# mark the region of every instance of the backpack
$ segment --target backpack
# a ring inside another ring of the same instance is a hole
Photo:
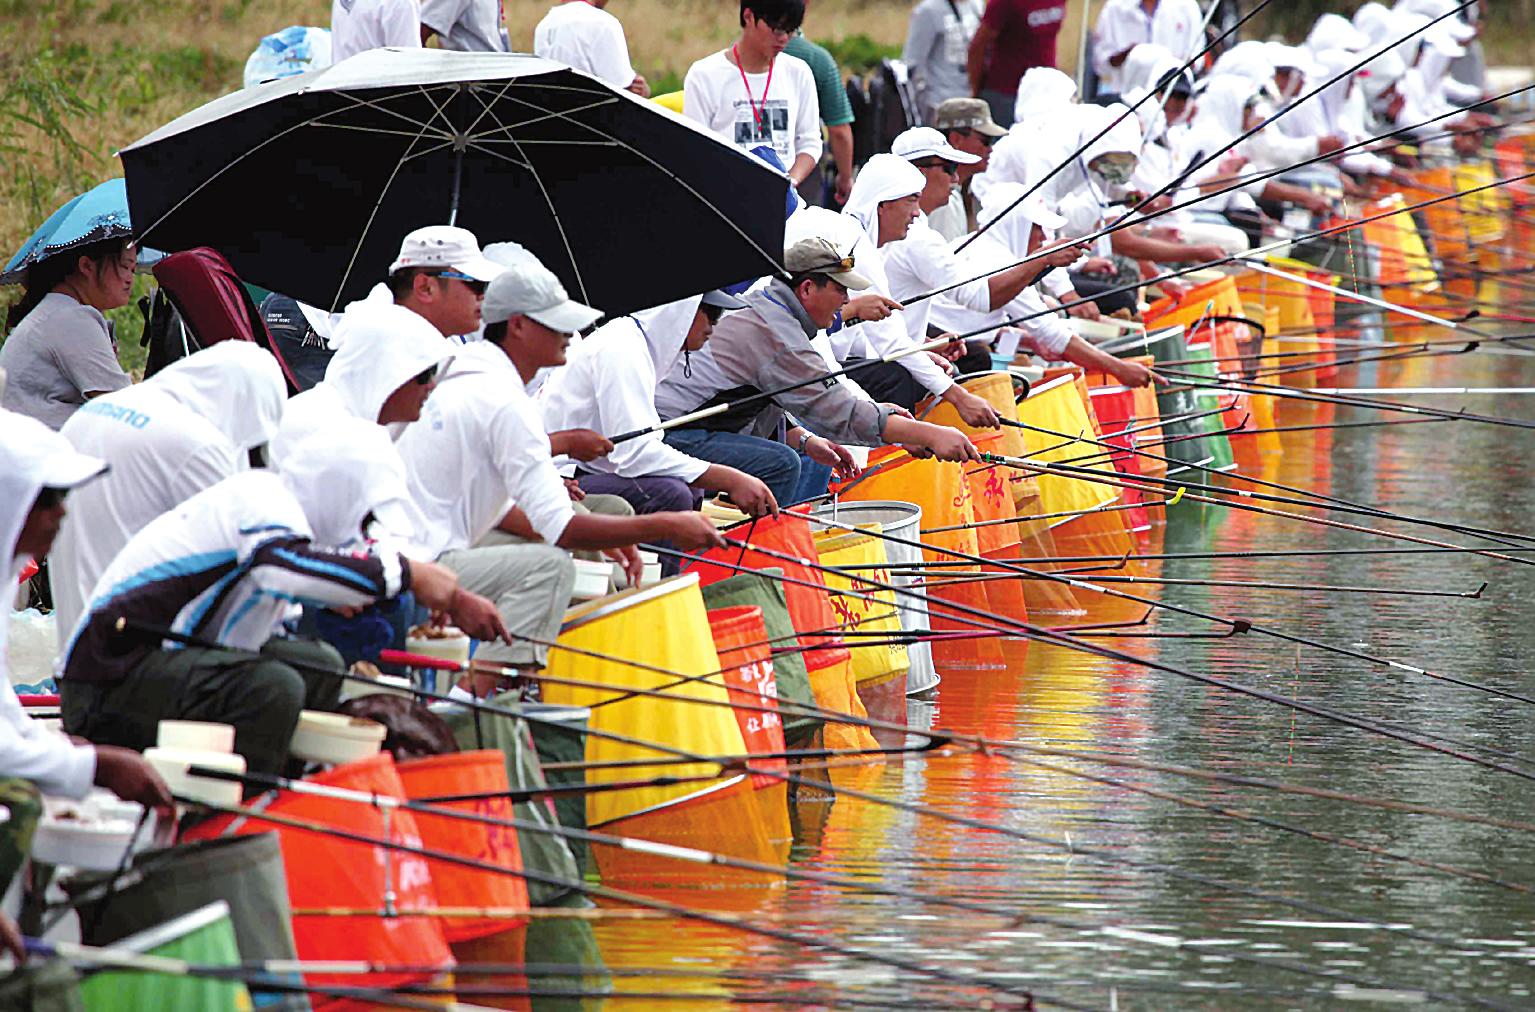
[[[252,341],[272,353],[281,367],[291,395],[300,389],[291,367],[270,336],[265,323],[247,288],[222,254],[210,247],[200,247],[168,255],[156,263],[152,270],[160,286],[152,297],[141,298],[139,305],[146,322],[140,344],[148,348],[145,373],[146,378],[180,358],[224,340]]]

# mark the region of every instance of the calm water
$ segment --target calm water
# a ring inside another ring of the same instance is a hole
[[[700,890],[668,894],[701,907],[747,913],[766,923],[1017,987],[1093,1009],[1367,1008],[1401,1004],[1535,1008],[1535,892],[1535,834],[1154,772],[1055,759],[1052,771],[1011,756],[970,753],[887,765],[868,788],[880,797],[996,824],[1014,835],[845,797],[809,816],[793,865],[933,896],[961,897],[1007,909],[1025,922],[805,882],[768,890]],[[1535,782],[1156,671],[1050,647],[1012,643],[1008,670],[948,672],[929,715],[913,703],[912,718],[950,729],[1535,823]],[[1255,622],[1510,690],[1535,694],[1528,660],[1535,645],[1535,570],[1470,554],[1411,554],[1243,560],[1173,560],[1160,566],[1164,577],[1468,591],[1489,582],[1483,600],[1201,587],[1126,588],[1161,600]],[[1271,479],[1354,501],[1485,527],[1535,532],[1535,432],[1454,422],[1285,434],[1285,453]],[[596,931],[609,967],[664,967],[704,973],[699,979],[616,977],[619,991],[672,992],[681,1008],[707,1008],[740,998],[777,1004],[816,999],[827,1007],[1008,1007],[1016,998],[683,921],[602,922]],[[1224,639],[1100,639],[1104,645],[1405,728],[1525,757],[1504,760],[1535,777],[1535,707],[1253,634]],[[1174,510],[1161,541],[1166,552],[1391,546],[1381,538],[1185,504]],[[1337,385],[1535,385],[1535,360],[1486,355],[1344,370]],[[1422,398],[1422,403],[1535,418],[1535,396]],[[1426,868],[1192,806],[1214,806],[1448,867]],[[1213,631],[1208,623],[1164,613],[1153,620],[1155,631]],[[1285,409],[1281,423],[1313,422],[1316,411]],[[1337,420],[1402,417],[1341,409]],[[1395,529],[1469,543],[1453,535],[1399,526]],[[1109,926],[1155,937],[1104,935]],[[662,1007],[652,996],[622,1005]]]

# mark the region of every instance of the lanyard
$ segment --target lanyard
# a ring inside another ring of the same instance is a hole
[[[775,61],[770,61],[759,113],[759,106],[754,97],[745,71],[741,64],[736,45],[732,44],[731,51],[747,95],[749,105],[753,114],[754,122],[760,133],[765,113],[766,103],[770,89]]]

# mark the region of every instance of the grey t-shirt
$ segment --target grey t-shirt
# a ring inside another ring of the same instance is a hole
[[[503,25],[501,0],[422,0],[420,7],[420,22],[437,34],[442,48],[466,52],[510,52],[509,41]]]
[[[923,123],[931,123],[933,110],[946,99],[971,95],[966,66],[969,45],[981,21],[984,5],[977,0],[922,0],[912,12],[902,58],[907,65],[918,90]]]
[[[130,386],[131,380],[119,364],[105,317],[97,310],[60,293],[48,293],[22,321],[0,347],[0,367],[8,377],[0,403],[4,408],[34,417],[58,431],[85,399],[85,394],[110,392]]]

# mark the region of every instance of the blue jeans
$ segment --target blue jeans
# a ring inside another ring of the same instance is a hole
[[[829,465],[816,463],[808,457],[800,455],[800,478],[793,497],[787,501],[780,500],[781,505],[788,505],[823,496],[827,493],[832,469]]]
[[[782,504],[792,503],[800,484],[802,459],[798,453],[782,443],[746,434],[682,428],[668,431],[664,437],[666,443],[680,451],[698,459],[735,468],[756,477],[768,485],[775,498]]]

